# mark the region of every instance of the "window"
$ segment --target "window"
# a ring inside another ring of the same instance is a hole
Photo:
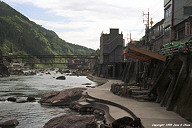
[[[165,19],[171,16],[171,7],[168,7],[165,11]]]
[[[192,7],[184,7],[184,15],[192,15]]]
[[[169,36],[170,34],[170,26],[164,29],[164,34],[165,36]]]

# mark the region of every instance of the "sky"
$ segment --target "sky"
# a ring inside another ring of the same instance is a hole
[[[59,37],[68,42],[80,45],[97,50],[100,46],[100,39],[101,33],[109,33],[109,28],[119,28],[119,31],[123,33],[125,41],[125,43],[128,43],[130,36],[130,32],[132,40],[138,40],[144,36],[145,30],[145,26],[142,19],[146,20],[146,16],[143,16],[143,13],[147,14],[149,9],[150,19],[153,19],[154,24],[160,21],[164,17],[164,13],[163,4],[164,0],[2,0],[21,13],[26,16],[31,20],[42,26],[47,29],[55,31]]]

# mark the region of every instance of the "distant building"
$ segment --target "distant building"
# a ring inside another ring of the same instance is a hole
[[[123,39],[123,34],[119,34],[119,29],[110,29],[110,33],[108,34],[106,34],[102,33],[100,39],[100,64],[109,63],[119,62],[123,62],[123,54],[122,54],[124,42]]]
[[[124,62],[123,51],[124,43],[123,36],[122,32],[120,35],[119,33],[119,29],[110,29],[110,33],[108,34],[106,34],[102,33],[100,39],[100,74],[102,74],[105,76],[109,76],[116,77],[115,72],[118,72],[118,63],[120,63]],[[103,74],[104,72],[106,74]]]
[[[175,33],[173,29],[173,27],[177,25],[182,22],[182,21],[186,19],[191,15],[192,15],[192,1],[190,0],[164,0],[164,31],[164,39],[163,44],[165,44],[171,42],[175,40]]]

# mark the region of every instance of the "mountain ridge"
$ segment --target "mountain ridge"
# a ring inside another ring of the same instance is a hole
[[[36,24],[35,22],[31,21],[25,16],[4,2],[0,0],[0,48],[4,54],[12,53],[15,54],[30,54],[34,55],[53,54],[57,55],[57,54],[78,55],[89,55],[96,51],[95,50],[82,46],[69,43],[64,40],[61,39],[54,31],[46,29],[40,25]]]

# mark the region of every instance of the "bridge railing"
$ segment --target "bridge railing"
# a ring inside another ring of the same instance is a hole
[[[21,59],[28,58],[35,58],[33,57],[42,58],[84,58],[91,59],[95,59],[95,56],[91,56],[81,55],[5,55],[2,57],[6,59],[7,58],[23,58]]]

